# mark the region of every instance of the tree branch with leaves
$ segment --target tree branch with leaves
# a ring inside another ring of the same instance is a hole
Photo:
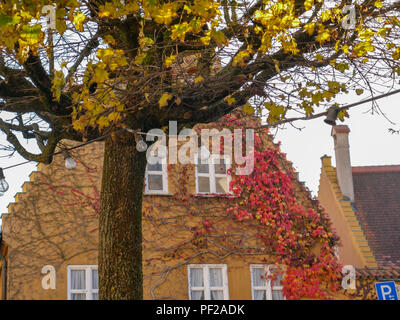
[[[266,117],[270,124],[284,120],[293,113],[309,116],[327,109],[339,94],[369,91],[373,94],[389,90],[397,85],[400,72],[399,15],[400,1],[353,1],[293,0],[240,0],[234,1],[194,0],[176,1],[154,0],[87,0],[68,0],[64,1],[8,1],[0,4],[0,104],[2,121],[0,127],[10,145],[28,160],[49,163],[54,149],[62,139],[85,141],[125,128],[135,131],[167,127],[170,120],[178,121],[180,128],[217,120],[241,106],[248,105],[247,110]],[[136,151],[133,133],[109,135],[106,142],[100,221],[100,297],[104,299],[140,299],[142,295],[140,276],[141,246],[140,226],[143,180],[146,158]],[[347,18],[341,9],[352,4],[356,13],[353,29],[342,27]],[[37,143],[42,154],[34,154],[24,149],[19,140],[22,136]],[[121,240],[120,233],[134,244],[134,252],[126,249],[129,243]],[[48,33],[47,18],[55,20],[55,29]],[[46,5],[55,9],[53,17],[44,9]],[[343,120],[348,114],[344,110],[337,115]],[[118,247],[109,248],[112,243]]]

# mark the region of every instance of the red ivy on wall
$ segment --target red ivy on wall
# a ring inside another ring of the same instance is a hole
[[[260,236],[261,241],[276,252],[276,264],[283,267],[280,272],[284,272],[285,276],[282,282],[284,296],[288,299],[313,298],[323,299],[330,298],[332,293],[338,291],[338,281],[341,277],[341,267],[334,252],[334,247],[339,239],[331,229],[331,224],[321,207],[317,211],[311,208],[305,208],[295,193],[293,174],[284,168],[285,164],[284,156],[277,148],[265,147],[260,137],[260,133],[256,133],[253,153],[255,160],[254,171],[249,175],[233,176],[230,187],[236,197],[243,199],[227,210],[236,217],[238,221],[249,219],[257,220],[263,228],[263,232]],[[225,127],[250,127],[237,116],[227,116],[219,123]]]

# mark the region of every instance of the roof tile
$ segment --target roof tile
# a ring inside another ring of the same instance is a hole
[[[353,167],[353,178],[355,197],[356,215],[364,231],[371,248],[373,251],[379,266],[400,264],[400,166],[395,166],[379,166]]]

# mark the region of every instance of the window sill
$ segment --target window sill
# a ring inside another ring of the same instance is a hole
[[[212,198],[210,197],[217,198],[235,198],[237,197],[233,194],[227,193],[229,194],[217,193],[198,193],[194,195],[196,196],[194,197],[203,198]]]
[[[170,193],[160,192],[144,192],[144,196],[172,196],[174,195]]]

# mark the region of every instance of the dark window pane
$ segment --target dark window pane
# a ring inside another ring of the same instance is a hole
[[[162,171],[162,165],[161,163],[157,163],[155,164],[148,164],[147,167],[147,171]]]
[[[199,192],[208,193],[210,192],[210,184],[209,177],[205,177],[199,176],[198,179],[198,186]]]
[[[148,190],[163,190],[163,182],[162,175],[156,175],[148,174]]]
[[[201,163],[201,162],[200,158],[197,166],[198,173],[209,173],[209,164],[207,163]]]
[[[217,174],[226,174],[226,167],[225,160],[223,159],[216,159],[215,161],[218,163],[214,164],[215,172]],[[218,162],[219,160],[219,164]]]

